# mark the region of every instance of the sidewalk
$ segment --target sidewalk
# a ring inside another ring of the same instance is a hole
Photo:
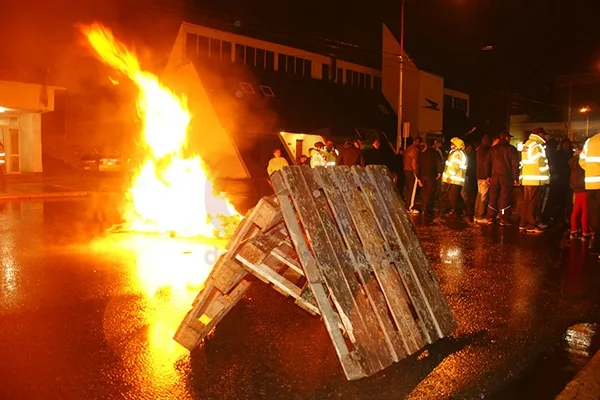
[[[7,183],[5,192],[0,192],[0,201],[54,198],[66,198],[87,197],[94,193],[106,193],[123,191],[111,181],[102,179],[102,181],[89,179],[83,179],[77,176],[45,176],[42,174],[22,174],[20,175],[8,175],[6,178]]]
[[[577,375],[556,398],[556,400],[591,400],[600,399],[600,351],[595,354],[595,355]]]

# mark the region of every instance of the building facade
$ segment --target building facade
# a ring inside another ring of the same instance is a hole
[[[60,88],[37,84],[8,81],[0,81],[0,140],[4,145],[6,153],[6,172],[10,174],[42,172],[42,126],[41,119],[43,113],[54,111],[54,91]]]

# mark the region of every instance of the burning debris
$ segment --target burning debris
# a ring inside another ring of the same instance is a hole
[[[241,217],[224,196],[216,195],[202,159],[198,156],[187,156],[188,131],[191,117],[185,97],[177,95],[162,84],[156,76],[142,69],[136,56],[107,29],[97,23],[80,27],[100,60],[132,81],[138,88],[137,112],[142,124],[142,141],[146,157],[132,179],[132,185],[128,192],[123,224],[113,227],[112,232],[137,232],[166,234],[172,237],[213,236],[223,237],[232,234]]]

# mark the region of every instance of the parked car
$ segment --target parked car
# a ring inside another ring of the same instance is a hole
[[[96,153],[82,156],[79,163],[80,169],[84,172],[130,172],[132,167],[131,159],[125,155],[115,154],[105,155]]]

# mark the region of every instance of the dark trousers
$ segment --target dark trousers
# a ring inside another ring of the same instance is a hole
[[[450,208],[454,211],[456,215],[459,215],[461,211],[460,206],[461,193],[463,188],[462,186],[454,184],[449,184],[448,195],[448,199],[450,204]]]
[[[509,220],[511,212],[512,194],[513,182],[512,178],[504,175],[495,175],[491,177],[487,216],[488,219],[495,219],[499,213],[502,220]]]
[[[416,178],[413,171],[409,171],[405,170],[404,173],[405,177],[404,196],[405,205],[409,210],[414,208],[414,204],[416,200],[416,196],[417,186]]]
[[[0,165],[0,191],[5,191],[6,189],[6,182],[5,171],[5,167],[4,165]]]
[[[433,177],[426,177],[421,180],[423,185],[421,189],[421,198],[423,205],[423,211],[425,215],[433,215],[434,203],[438,181]]]
[[[523,202],[521,208],[521,216],[520,225],[529,228],[535,227],[540,221],[541,206],[542,196],[545,191],[545,186],[524,186],[524,193]]]

